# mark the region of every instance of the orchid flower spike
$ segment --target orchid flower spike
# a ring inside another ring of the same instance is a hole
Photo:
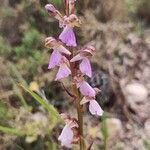
[[[49,37],[47,38],[46,38],[45,42],[45,46],[48,48],[52,48],[54,50],[51,55],[49,61],[48,69],[51,69],[58,65],[60,63],[62,56],[62,54],[70,55],[72,53],[68,50],[62,45],[54,38],[53,37]]]
[[[45,8],[50,16],[52,16],[56,19],[61,22],[63,19],[63,17],[61,13],[51,4],[47,4],[46,3]]]
[[[71,73],[69,62],[65,56],[62,56],[61,59],[59,66],[59,68],[58,72],[56,76],[56,79],[54,80],[60,80],[66,77],[68,77]]]
[[[59,39],[68,46],[76,47],[77,46],[76,39],[73,29],[74,26],[80,26],[80,22],[76,15],[72,14],[68,17],[64,17],[64,28],[62,32],[59,36]]]
[[[58,139],[61,143],[61,145],[67,147],[67,148],[71,148],[72,147],[72,143],[74,139],[74,135],[75,137],[73,130],[74,128],[78,128],[78,126],[77,122],[73,119],[69,117],[67,116],[69,115],[63,114],[62,116],[62,120],[63,118],[66,124],[63,129],[59,137],[58,138]]]
[[[81,72],[85,75],[88,75],[86,76],[92,77],[92,72],[91,65],[89,59],[91,57],[92,57],[95,51],[95,48],[94,47],[89,45],[90,46],[85,47],[84,49],[80,50],[79,54],[78,54],[71,59],[70,62],[74,62],[77,61],[82,60],[79,66]]]

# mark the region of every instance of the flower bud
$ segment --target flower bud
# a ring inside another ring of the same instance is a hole
[[[51,4],[47,4],[46,6],[45,4],[45,8],[50,15],[55,16],[57,15],[57,11],[55,7]]]
[[[51,4],[47,4],[46,6],[45,4],[45,9],[46,9],[49,15],[55,17],[57,20],[62,21],[63,17],[61,13]]]
[[[45,47],[50,48],[52,48],[58,46],[58,43],[55,38],[51,37],[49,37],[45,39]]]

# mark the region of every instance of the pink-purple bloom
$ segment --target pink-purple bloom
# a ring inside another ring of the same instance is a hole
[[[48,69],[52,69],[53,68],[60,63],[62,56],[60,52],[56,50],[54,50],[51,55],[49,60]]]
[[[59,137],[58,138],[58,139],[61,143],[61,145],[67,147],[67,148],[71,148],[72,146],[73,136],[73,132],[69,125],[67,124],[66,124],[61,133]]]
[[[53,51],[50,57],[49,62],[48,69],[51,69],[58,65],[59,65],[60,62],[63,56],[62,55],[62,54],[69,55],[72,53],[68,50],[55,39],[53,37],[49,37],[47,38],[46,38],[45,42],[45,46],[49,48],[52,48],[53,50]]]
[[[92,77],[92,71],[90,62],[88,58],[83,58],[83,59],[79,66],[81,72],[86,75],[90,77]]]
[[[61,114],[61,117],[64,121],[66,125],[64,127],[59,137],[58,138],[58,139],[61,143],[61,145],[67,147],[67,148],[71,148],[72,146],[72,142],[73,142],[76,137],[77,139],[76,135],[74,135],[73,129],[79,128],[78,127],[78,125],[75,119],[73,118],[69,118],[71,117],[65,114]]]
[[[63,30],[61,34],[59,35],[59,39],[68,46],[76,47],[77,46],[76,39],[74,32],[72,27],[70,27],[66,26]]]
[[[93,54],[95,52],[95,48],[92,46],[86,46],[84,49],[80,50],[80,53],[73,57],[70,61],[71,62],[80,61],[81,59],[81,62],[79,66],[80,70],[82,73],[82,74],[86,75],[90,77],[92,76],[92,72],[91,65],[89,59]]]
[[[95,97],[96,93],[94,89],[85,81],[82,81],[79,86],[79,89],[82,94],[82,95],[91,97]]]
[[[92,115],[102,116],[103,115],[103,111],[100,106],[96,100],[92,100],[90,101],[89,102],[89,110]]]
[[[77,46],[75,34],[73,30],[74,26],[79,26],[80,24],[80,22],[76,15],[72,14],[71,15],[67,17],[68,16],[64,16],[64,20],[62,24],[63,30],[61,34],[59,35],[59,39],[68,46],[76,47]]]
[[[54,80],[61,80],[63,78],[68,77],[71,73],[71,71],[69,67],[69,63],[66,57],[63,56],[61,59],[61,61],[59,65],[60,66],[58,72],[56,76],[56,79]]]
[[[89,102],[89,110],[92,115],[102,116],[103,115],[103,111],[98,103],[95,99],[96,98],[90,97],[85,97],[87,96],[83,97],[83,98],[80,103],[82,105],[88,102]]]

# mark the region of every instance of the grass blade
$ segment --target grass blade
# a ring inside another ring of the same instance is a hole
[[[47,103],[47,102],[34,92],[25,86],[22,85],[22,84],[18,84],[27,92],[40,104],[49,112],[49,115],[50,113],[53,117],[61,119],[60,118],[60,116],[56,109],[53,107],[53,105]]]

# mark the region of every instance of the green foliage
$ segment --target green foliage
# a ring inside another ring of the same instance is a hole
[[[107,146],[108,134],[107,126],[106,122],[106,118],[105,113],[102,117],[101,127],[101,131],[103,138],[104,146],[104,150],[107,150]]]
[[[49,3],[53,2],[55,5],[61,5],[62,4],[62,0],[49,0]]]
[[[147,12],[150,8],[150,5],[149,0],[124,0],[127,7],[128,11],[134,14],[136,14],[140,11],[141,11],[142,8],[144,12],[146,8]]]
[[[10,55],[12,49],[11,48],[9,44],[0,36],[0,55],[6,56]]]
[[[146,140],[144,142],[144,146],[146,150],[150,150],[150,141]]]
[[[26,133],[21,131],[22,130],[20,130],[13,128],[6,127],[2,126],[0,126],[0,131],[4,133],[15,135],[19,136],[23,136],[27,134]]]
[[[138,9],[139,5],[140,6],[142,2],[142,0],[137,0],[139,1],[135,0],[125,0],[125,4],[127,5],[127,10],[128,8],[129,12],[134,13],[136,13]]]
[[[61,119],[58,112],[57,111],[51,104],[49,104],[43,99],[31,90],[28,88],[22,85],[19,85],[27,92],[41,105],[47,110],[50,116],[51,117],[55,119],[60,119],[61,122]]]
[[[2,6],[4,7],[0,7],[0,17],[10,17],[15,15],[15,11],[10,7],[8,7]]]
[[[24,32],[24,36],[22,40],[22,44],[21,45],[16,47],[15,49],[16,55],[18,58],[23,57],[30,55],[30,56],[34,56],[34,53],[36,56],[36,52],[40,44],[40,33],[35,29],[32,29],[28,30],[25,34]]]
[[[9,120],[12,116],[11,112],[9,111],[7,105],[6,107],[6,103],[5,105],[0,99],[0,125],[2,125],[8,122],[6,121]]]

